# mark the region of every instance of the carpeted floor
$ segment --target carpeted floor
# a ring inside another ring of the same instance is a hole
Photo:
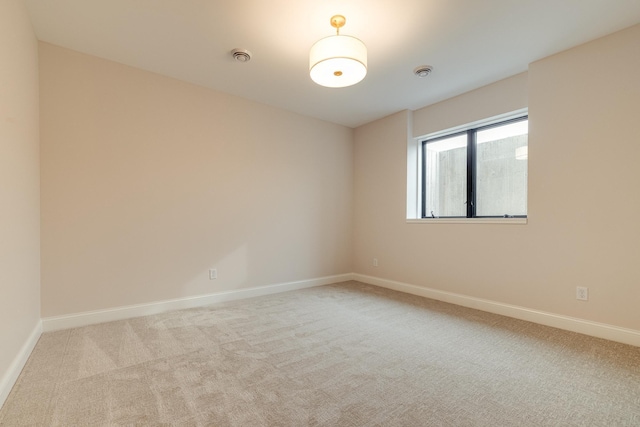
[[[0,414],[0,425],[72,426],[80,425],[307,426],[640,426],[640,348],[624,345],[353,282],[339,284],[127,320],[43,334]]]

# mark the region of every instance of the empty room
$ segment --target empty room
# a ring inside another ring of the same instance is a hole
[[[379,0],[275,1],[245,0],[0,0],[0,426],[168,425],[185,426],[640,426],[640,126],[640,1],[619,0]]]

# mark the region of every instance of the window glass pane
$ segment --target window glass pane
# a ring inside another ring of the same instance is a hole
[[[477,144],[476,149],[477,160],[476,181],[476,216],[482,216],[527,215],[528,133],[528,121],[524,120],[478,131],[476,137]]]
[[[438,217],[459,216],[466,217],[466,189],[467,141],[466,134],[455,136],[431,142],[425,144],[425,216],[429,217],[434,216]]]

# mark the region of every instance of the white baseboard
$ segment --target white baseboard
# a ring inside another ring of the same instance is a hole
[[[353,273],[353,279],[365,283],[398,291],[489,312],[561,329],[640,347],[640,331],[584,320],[502,303],[424,287],[417,286],[405,283]]]
[[[84,326],[106,322],[150,315],[169,311],[203,306],[216,303],[254,297],[341,282],[354,279],[352,274],[343,274],[312,279],[245,289],[241,289],[170,300],[105,309],[44,318],[42,320],[43,330],[46,332]]]
[[[22,346],[20,350],[4,375],[0,380],[0,408],[2,407],[26,363],[42,333],[42,322],[38,321],[32,332]]]

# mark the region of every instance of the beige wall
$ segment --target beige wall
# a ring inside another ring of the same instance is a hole
[[[427,107],[413,112],[413,119],[412,136],[421,136],[482,120],[524,108],[528,107],[528,96],[527,85],[528,73],[524,72],[500,81],[443,101],[434,106]]]
[[[9,371],[28,338],[40,324],[40,266],[39,167],[38,115],[38,65],[37,42],[23,3],[18,0],[2,0],[0,4],[0,321],[0,385],[5,387],[8,375],[18,373]],[[0,395],[5,391],[0,386]]]
[[[640,271],[637,264],[640,259],[640,192],[638,188],[640,181],[640,128],[637,121],[640,115],[640,24],[626,30],[532,64],[530,68],[529,94],[531,148],[529,157],[530,167],[530,211],[532,228],[539,233],[534,242],[547,260],[545,271],[539,272],[540,282],[549,282],[545,305],[552,311],[564,310],[568,314],[640,330]],[[589,286],[590,300],[588,304],[564,300],[572,296],[576,285]],[[588,75],[595,66],[602,71],[593,76]]]
[[[531,64],[527,73],[413,113],[413,136],[406,128],[411,122],[411,112],[394,115],[356,129],[355,140],[354,270],[358,273],[528,308],[639,330],[640,273],[637,263],[640,258],[640,227],[637,216],[640,209],[640,169],[637,165],[640,157],[640,129],[636,123],[640,113],[640,86],[638,82],[640,30],[637,26]],[[487,117],[526,106],[527,96],[530,116],[529,161],[529,220],[527,225],[483,224],[409,224],[405,223],[406,147],[407,138],[480,119],[476,113],[484,110]],[[575,300],[576,285],[589,287],[590,301],[584,302]],[[379,258],[379,267],[372,267],[373,257]],[[528,87],[528,95],[523,97],[523,90]]]
[[[41,42],[40,53],[42,176],[42,317],[46,317],[349,273],[352,269],[353,130],[245,100]],[[208,268],[218,268],[218,280],[208,281]]]

